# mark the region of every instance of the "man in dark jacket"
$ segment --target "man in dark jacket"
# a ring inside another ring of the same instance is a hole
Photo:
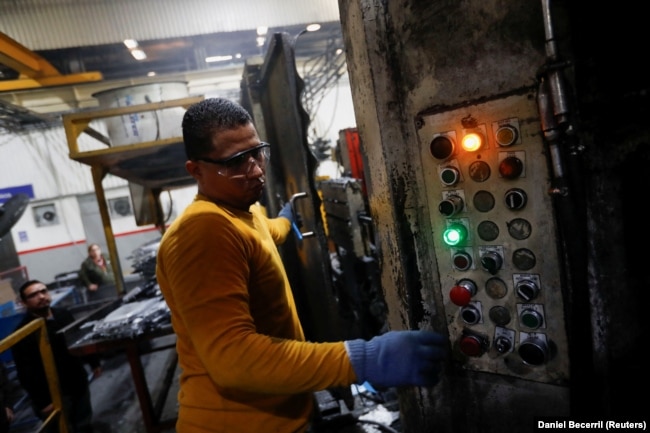
[[[62,400],[71,432],[76,433],[92,432],[92,409],[90,397],[88,374],[84,366],[84,362],[89,364],[95,376],[101,374],[100,360],[95,355],[83,358],[74,356],[69,352],[63,335],[56,332],[74,322],[74,318],[68,310],[51,306],[51,298],[46,285],[35,279],[23,284],[19,290],[20,297],[26,308],[26,313],[16,330],[39,318],[45,319],[48,337],[55,363]],[[53,410],[52,400],[40,354],[38,340],[38,333],[33,333],[11,347],[19,381],[29,396],[35,413],[41,419],[47,418]]]

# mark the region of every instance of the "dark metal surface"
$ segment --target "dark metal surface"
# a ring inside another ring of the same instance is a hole
[[[318,162],[310,150],[307,135],[309,117],[302,106],[300,96],[304,86],[296,70],[294,50],[295,38],[285,33],[276,33],[273,37],[263,64],[246,67],[242,84],[243,98],[242,104],[251,112],[261,138],[272,145],[270,165],[267,175],[267,187],[265,201],[269,215],[274,216],[278,213],[281,201],[286,201],[296,193],[306,193],[307,197],[295,202],[295,209],[300,215],[302,232],[314,232],[313,236],[300,239],[292,235],[280,249],[293,290],[302,324],[308,339],[315,341],[330,341],[349,337],[351,327],[340,317],[332,283],[330,259],[320,207],[321,203],[313,178]]]

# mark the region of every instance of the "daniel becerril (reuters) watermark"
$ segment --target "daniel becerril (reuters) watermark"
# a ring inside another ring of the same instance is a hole
[[[636,420],[632,421],[618,420],[592,420],[588,421],[564,419],[554,420],[537,420],[537,430],[554,430],[607,431],[646,431],[647,424],[645,420]]]

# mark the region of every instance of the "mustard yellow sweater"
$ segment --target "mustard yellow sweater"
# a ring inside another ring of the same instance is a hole
[[[347,386],[355,382],[356,378],[343,343],[313,343],[305,341],[286,273],[276,246],[285,240],[290,230],[290,222],[284,218],[267,218],[255,204],[246,212],[214,204],[199,194],[194,201],[164,234],[157,256],[157,279],[172,316],[172,322],[177,338],[177,350],[181,369],[177,433],[237,432],[303,432],[307,427],[312,408],[311,392],[337,386]]]

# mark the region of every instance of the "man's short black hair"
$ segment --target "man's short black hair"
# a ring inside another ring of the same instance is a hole
[[[25,296],[24,293],[26,289],[30,286],[34,284],[45,284],[38,280],[28,280],[20,286],[19,290],[19,294],[22,300],[25,300]]]
[[[239,104],[230,100],[222,98],[208,98],[189,107],[183,116],[182,129],[186,155],[188,159],[193,160],[204,157],[213,150],[212,143],[212,138],[215,133],[225,130],[232,129],[252,123],[252,119],[249,113]]]

